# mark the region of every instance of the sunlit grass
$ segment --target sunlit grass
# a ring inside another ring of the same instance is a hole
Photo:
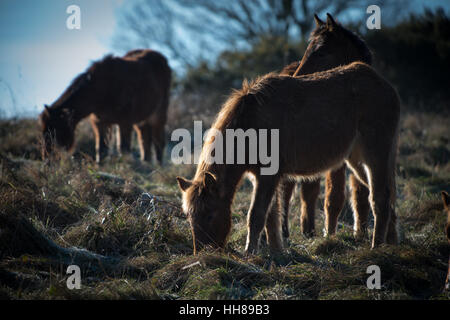
[[[175,176],[193,177],[195,166],[171,164],[166,153],[166,163],[163,167],[141,162],[133,155],[111,155],[99,166],[93,160],[92,132],[86,122],[78,128],[77,148],[74,154],[58,153],[49,161],[40,161],[40,143],[35,120],[0,121],[0,217],[24,217],[38,233],[61,248],[81,248],[105,258],[102,263],[93,263],[88,255],[82,266],[82,290],[68,290],[65,284],[68,258],[81,259],[69,254],[62,258],[40,251],[45,245],[43,238],[33,243],[19,242],[22,238],[15,238],[10,226],[15,220],[0,225],[0,298],[7,299],[284,299],[449,299],[448,293],[442,294],[448,259],[448,245],[443,232],[446,218],[442,211],[439,190],[450,190],[449,137],[449,119],[429,114],[414,114],[403,117],[397,166],[398,196],[396,208],[400,221],[402,244],[396,247],[386,246],[371,251],[369,237],[357,242],[352,235],[352,215],[347,204],[341,217],[337,235],[323,239],[323,195],[319,197],[316,219],[316,237],[306,238],[300,233],[298,190],[291,202],[290,228],[291,237],[283,255],[271,256],[264,245],[259,255],[248,258],[242,254],[246,236],[246,213],[250,202],[251,184],[247,181],[240,187],[232,207],[233,228],[225,251],[205,251],[196,256],[192,256],[192,237],[188,223],[180,209],[181,199]],[[381,267],[382,290],[370,290],[366,288],[367,267],[374,264]],[[139,200],[143,192],[159,197],[154,209],[140,205]]]

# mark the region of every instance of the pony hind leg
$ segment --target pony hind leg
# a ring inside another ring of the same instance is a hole
[[[162,123],[158,123],[153,125],[152,126],[151,135],[153,140],[153,144],[155,148],[157,162],[162,165],[163,160],[163,156],[165,145],[165,133],[164,124]]]
[[[325,236],[335,235],[337,226],[339,216],[344,206],[345,200],[345,174],[346,166],[342,165],[340,168],[327,172],[325,184],[325,200],[324,204],[325,218]]]
[[[352,172],[349,179],[351,192],[351,202],[354,218],[354,235],[356,239],[362,239],[366,237],[368,229],[368,218],[370,209],[369,196],[369,189],[360,182]]]
[[[301,202],[301,215],[300,219],[301,227],[301,231],[305,236],[310,237],[314,236],[315,232],[315,213],[316,205],[318,197],[320,190],[320,179],[310,181],[302,181],[301,186],[300,192]]]
[[[247,219],[247,239],[245,249],[245,254],[256,254],[258,250],[260,235],[266,224],[266,218],[268,209],[274,195],[278,183],[279,177],[277,176],[257,176],[255,184],[250,207]],[[269,230],[269,234],[277,231],[275,230]],[[269,229],[273,224],[271,226],[269,221]]]
[[[395,210],[395,208],[393,204],[391,204],[390,211],[390,217],[388,230],[386,238],[386,243],[393,245],[397,245],[399,242],[399,237],[397,216]]]
[[[386,242],[390,244],[397,244],[398,239],[397,232],[397,219],[395,211],[396,186],[395,179],[396,143],[396,134],[390,136],[388,129],[384,135],[373,136],[367,133],[364,146],[370,146],[362,153],[364,156],[363,162],[368,176],[370,193],[369,199],[374,217],[374,229],[372,243],[372,247],[376,247]]]
[[[374,216],[374,230],[373,234],[372,247],[376,247],[386,242],[386,237],[390,218],[390,203],[391,191],[388,185],[387,173],[386,170],[381,169],[372,169],[370,173],[371,177],[370,186],[370,194],[369,198]]]
[[[383,159],[377,159],[374,157],[370,157],[366,166],[369,183],[369,187],[370,191],[369,198],[370,203],[374,217],[374,228],[372,242],[372,248],[376,247],[386,242],[386,237],[389,229],[393,232],[396,228],[396,219],[393,204],[393,199],[395,199],[395,183],[393,180],[395,177],[388,161],[383,161]],[[392,234],[389,238],[393,238]]]

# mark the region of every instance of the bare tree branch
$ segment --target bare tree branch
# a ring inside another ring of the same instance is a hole
[[[119,24],[122,30],[121,34],[117,35],[115,44],[122,49],[126,48],[130,49],[137,44],[146,47],[157,46],[172,58],[179,60],[188,65],[194,65],[200,58],[206,55],[216,54],[227,47],[241,45],[250,45],[258,41],[263,37],[277,37],[288,40],[305,38],[313,26],[313,21],[312,17],[314,13],[324,15],[327,11],[338,17],[350,8],[358,8],[361,12],[361,16],[365,15],[366,1],[356,0],[240,0],[221,1],[201,0],[143,0],[138,2],[122,15]],[[384,0],[373,0],[380,5],[387,6]]]

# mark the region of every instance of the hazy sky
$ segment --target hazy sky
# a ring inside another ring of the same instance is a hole
[[[51,104],[62,92],[76,75],[84,70],[91,62],[113,51],[109,43],[115,27],[115,10],[121,6],[123,1],[110,0],[0,0],[0,116],[25,115],[33,116],[42,109],[44,103]],[[81,30],[69,30],[66,26],[66,21],[69,16],[66,12],[66,8],[72,4],[77,4],[81,9]]]
[[[0,0],[0,117],[23,116],[35,117],[42,109],[44,104],[52,104],[76,75],[84,71],[91,62],[100,58],[109,53],[116,53],[111,45],[111,38],[117,28],[116,19],[119,12],[138,0]],[[77,4],[81,9],[81,30],[70,30],[66,28],[66,21],[69,16],[66,12],[67,6]],[[446,0],[439,1],[435,0],[427,1],[413,0],[413,11],[422,11],[424,5],[435,7],[441,5],[448,9],[450,5],[450,1]]]

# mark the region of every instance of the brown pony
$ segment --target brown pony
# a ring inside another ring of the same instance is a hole
[[[86,71],[75,78],[71,84],[59,98],[50,107],[46,106],[40,117],[44,140],[43,157],[47,156],[51,151],[53,141],[68,150],[72,149],[74,144],[74,134],[76,126],[83,118],[89,116],[96,140],[96,162],[100,161],[107,151],[106,138],[108,130],[112,124],[118,124],[117,147],[119,152],[130,150],[132,129],[136,130],[142,160],[151,160],[151,146],[155,146],[157,160],[161,163],[165,144],[164,127],[166,122],[171,80],[171,70],[165,57],[158,52],[150,50],[134,50],[129,52],[123,57],[114,57],[110,55],[99,61],[94,63]]]
[[[450,243],[450,198],[449,194],[445,191],[441,191],[444,208],[444,209],[447,214],[447,222],[445,231],[448,242]],[[445,290],[450,290],[450,282],[449,284],[450,278],[450,255],[449,258],[448,271],[445,284]]]
[[[355,34],[334,21],[333,17],[327,13],[327,19],[326,23],[322,21],[314,14],[316,27],[311,34],[310,42],[301,62],[294,62],[287,66],[281,71],[280,75],[302,75],[322,71],[357,61],[361,61],[370,65],[372,61],[372,55],[364,41]],[[331,235],[335,234],[339,215],[343,208],[345,200],[345,174],[346,164],[326,173],[324,210],[325,214],[325,235]],[[350,173],[350,185],[352,192],[351,201],[354,214],[354,229],[356,238],[362,238],[367,234],[368,218],[370,207],[368,198],[369,191],[354,175]],[[304,235],[311,236],[315,234],[315,211],[317,200],[320,190],[320,179],[302,181],[300,192],[301,206],[301,230]],[[283,238],[289,238],[288,218],[289,212],[289,203],[296,184],[296,180],[284,179],[279,185],[276,195],[276,200],[269,210],[277,210],[283,213]]]
[[[282,241],[280,217],[277,211],[267,211],[281,178],[287,176],[313,177],[340,166],[345,161],[360,182],[370,189],[370,202],[375,218],[375,225],[372,243],[373,248],[385,242],[392,243],[396,241],[395,186],[395,167],[400,107],[398,95],[393,87],[365,63],[357,62],[325,71],[297,77],[269,74],[249,84],[244,82],[243,88],[233,94],[225,103],[212,127],[212,132],[222,132],[224,145],[230,142],[225,129],[279,129],[279,171],[273,175],[260,175],[260,169],[266,166],[259,161],[255,164],[229,164],[210,163],[209,158],[218,140],[208,137],[203,148],[195,176],[192,181],[177,177],[178,183],[183,193],[183,210],[188,216],[192,229],[194,244],[194,254],[201,245],[224,247],[231,228],[231,205],[236,188],[243,175],[248,172],[255,177],[254,190],[248,216],[248,232],[245,250],[247,254],[257,252],[261,230],[265,227],[269,246],[274,251],[282,250]],[[246,143],[244,156],[247,160],[253,147]],[[237,155],[234,151],[235,163]]]

